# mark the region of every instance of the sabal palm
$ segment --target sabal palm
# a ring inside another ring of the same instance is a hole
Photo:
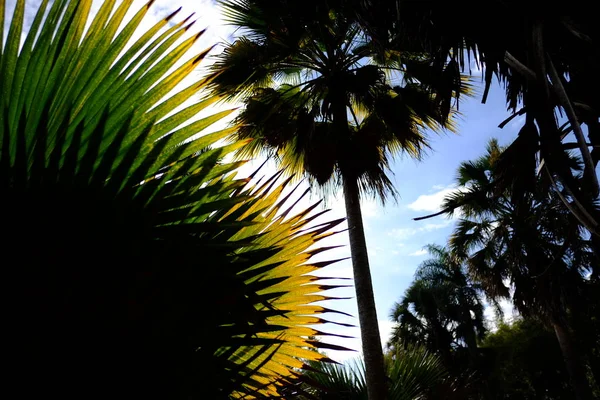
[[[174,12],[132,40],[152,2],[140,8],[130,21],[124,20],[133,2],[104,1],[92,20],[88,19],[93,1],[41,1],[30,29],[21,42],[26,11],[25,0],[16,1],[7,39],[3,41],[5,2],[0,0],[0,209],[2,213],[2,261],[5,283],[3,316],[10,348],[5,353],[8,385],[23,398],[209,399],[278,397],[278,387],[294,379],[303,359],[324,360],[317,348],[325,344],[308,339],[319,334],[313,327],[327,310],[311,302],[327,299],[317,278],[306,274],[327,264],[309,262],[318,240],[331,234],[331,228],[341,220],[310,226],[312,208],[295,213],[290,203],[279,198],[288,180],[281,182],[279,174],[263,182],[235,177],[235,171],[242,163],[222,160],[245,142],[222,143],[233,129],[229,128],[206,135],[204,129],[233,111],[225,110],[191,122],[190,118],[219,100],[205,95],[207,80],[193,80],[178,90],[206,55],[205,51],[179,63],[202,35],[189,33],[189,18],[174,23]]]
[[[521,313],[539,318],[554,328],[565,357],[569,371],[579,398],[588,398],[586,379],[570,336],[567,314],[580,301],[588,286],[597,286],[599,260],[592,248],[589,234],[564,206],[559,197],[568,194],[543,189],[549,184],[541,178],[536,182],[531,183],[526,180],[512,180],[510,185],[497,184],[505,178],[507,154],[502,152],[496,141],[491,141],[486,154],[475,161],[463,163],[458,172],[458,182],[463,188],[447,198],[444,205],[446,209],[459,208],[463,215],[450,240],[451,248],[455,253],[468,258],[470,274],[480,283],[491,298],[511,297],[515,306]],[[578,168],[577,162],[571,162],[575,172]],[[522,177],[532,176],[524,169]],[[536,164],[523,166],[535,170]],[[510,297],[509,287],[515,290]],[[507,189],[498,190],[499,186]]]
[[[241,0],[222,1],[225,14],[231,23],[241,28],[244,35],[226,48],[214,65],[214,90],[220,94],[244,99],[246,107],[239,115],[238,122],[243,125],[237,137],[255,139],[241,153],[253,155],[264,152],[277,158],[288,172],[300,172],[323,187],[333,189],[343,185],[347,215],[360,323],[370,397],[376,400],[384,397],[383,360],[359,199],[361,195],[374,194],[383,199],[395,190],[386,174],[390,158],[401,151],[418,158],[427,144],[425,134],[427,128],[452,127],[450,102],[461,86],[452,73],[436,79],[427,73],[429,60],[417,54],[395,52],[379,53],[372,45],[364,31],[343,13],[344,2]],[[453,71],[458,67],[453,63],[447,68]]]

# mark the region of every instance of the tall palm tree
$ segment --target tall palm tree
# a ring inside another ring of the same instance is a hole
[[[418,158],[427,145],[425,134],[427,128],[451,127],[451,98],[459,96],[459,88],[464,88],[452,73],[434,77],[426,72],[430,67],[429,60],[419,54],[377,51],[366,32],[343,12],[344,2],[243,0],[221,1],[225,15],[232,24],[239,27],[243,36],[227,46],[212,68],[215,73],[212,84],[217,94],[244,99],[246,106],[237,120],[243,127],[237,134],[237,138],[253,138],[253,143],[241,150],[244,155],[263,153],[276,157],[287,171],[306,174],[312,182],[329,189],[343,187],[347,216],[364,357],[370,398],[376,400],[386,397],[383,358],[360,205],[360,195],[371,194],[384,199],[395,191],[386,174],[390,158],[401,151]],[[453,73],[458,67],[451,63],[445,68]]]
[[[553,190],[567,189],[572,195],[561,199],[582,224],[595,235],[595,240],[600,242],[600,217],[590,203],[599,196],[600,189],[596,167],[600,158],[600,102],[597,94],[600,88],[594,61],[600,57],[599,35],[593,5],[585,1],[570,2],[568,7],[548,8],[540,0],[491,0],[488,7],[474,7],[466,9],[457,1],[435,0],[418,1],[408,0],[348,0],[354,6],[347,9],[360,16],[361,23],[379,45],[386,48],[402,48],[410,42],[416,51],[426,51],[432,58],[438,69],[450,58],[455,60],[465,69],[471,69],[471,56],[483,71],[485,87],[481,101],[485,103],[493,78],[497,77],[505,88],[508,109],[514,113],[509,120],[519,115],[526,115],[528,123],[539,126],[539,136],[530,132],[525,140],[516,141],[511,145],[520,159],[533,159],[537,156],[545,161],[540,168],[542,172],[553,176]],[[578,149],[584,165],[583,179],[576,179],[569,167],[568,149]],[[567,117],[569,121],[560,127],[555,118],[558,113]],[[576,142],[565,143],[570,137],[575,137]],[[587,141],[582,126],[587,125]]]
[[[529,170],[534,170],[538,166],[527,161],[507,168],[506,160],[515,160],[510,147],[503,151],[493,139],[488,146],[487,154],[474,161],[463,163],[458,172],[458,183],[463,187],[445,200],[444,208],[448,211],[458,207],[463,215],[449,242],[454,252],[468,259],[470,272],[475,280],[481,283],[490,298],[510,298],[509,287],[513,288],[512,300],[517,310],[523,314],[539,318],[553,328],[561,348],[578,399],[591,399],[583,363],[571,335],[568,313],[575,310],[578,303],[585,300],[584,293],[594,286],[598,291],[599,257],[594,252],[590,234],[565,207],[559,197],[568,197],[566,187],[560,192],[546,190],[549,184],[544,175],[536,182],[531,182]],[[510,184],[501,183],[508,168],[522,169],[522,179],[516,180],[510,178]],[[571,160],[571,166],[575,173],[582,168],[575,160]]]
[[[324,322],[320,315],[330,311],[313,303],[329,298],[321,292],[334,286],[323,285],[311,273],[329,262],[310,263],[311,256],[323,250],[314,246],[342,220],[313,224],[315,204],[306,210],[293,211],[293,202],[280,198],[286,183],[278,174],[264,182],[235,178],[235,171],[243,162],[227,162],[224,158],[246,142],[226,144],[222,141],[235,127],[206,134],[204,129],[233,111],[225,110],[191,122],[190,118],[219,100],[206,95],[207,80],[192,80],[181,90],[178,86],[199,64],[208,52],[186,55],[202,34],[189,33],[189,18],[174,22],[177,12],[165,17],[138,36],[134,35],[152,2],[142,7],[129,21],[125,20],[132,2],[105,1],[92,19],[87,18],[93,1],[41,1],[28,32],[23,36],[26,1],[18,0],[4,41],[5,2],[0,0],[0,198],[3,280],[3,319],[8,346],[2,357],[10,367],[5,380],[22,399],[54,397],[66,399],[180,399],[271,398],[280,396],[278,389],[296,378],[297,371],[305,364],[297,359],[326,360],[317,350],[327,344],[308,339],[321,333],[312,326]]]
[[[475,364],[478,355],[477,340],[482,338],[486,333],[483,301],[481,297],[481,288],[470,280],[463,261],[445,248],[437,245],[430,245],[426,247],[433,257],[423,262],[416,271],[415,280],[407,290],[402,300],[393,307],[390,316],[392,320],[397,323],[390,341],[391,345],[408,341],[426,343],[428,348],[441,354],[445,362],[452,365],[452,349],[465,347],[469,353],[471,367]]]

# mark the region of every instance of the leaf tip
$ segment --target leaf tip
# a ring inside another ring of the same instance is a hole
[[[203,60],[206,56],[215,46],[212,46],[210,47],[201,53],[194,59],[193,64],[197,64]],[[198,36],[199,37],[198,35],[196,38],[196,40]]]
[[[194,40],[198,40],[206,31],[207,30],[206,28],[197,33],[194,39]],[[212,47],[214,47],[213,45]]]
[[[168,22],[179,13],[182,9],[181,5],[178,9],[173,12],[168,16],[165,18],[165,22]]]
[[[182,21],[182,24],[184,24],[188,22],[195,14],[195,12],[191,14]]]
[[[188,31],[196,22],[198,20],[193,20],[193,21],[188,24],[188,25],[183,28],[184,31]]]

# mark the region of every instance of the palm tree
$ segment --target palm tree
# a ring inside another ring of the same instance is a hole
[[[463,261],[443,247],[430,244],[427,248],[433,258],[424,261],[416,271],[415,280],[407,290],[402,300],[393,307],[390,317],[396,323],[390,344],[395,347],[397,343],[408,342],[424,343],[433,351],[438,352],[449,366],[455,364],[453,354],[457,348],[465,347],[469,353],[471,366],[475,365],[478,355],[477,339],[482,339],[486,332],[483,302],[481,298],[481,288],[470,280]]]
[[[390,400],[414,400],[428,398],[428,394],[438,386],[442,384],[447,377],[446,371],[438,357],[421,346],[408,345],[385,355],[385,365],[390,384],[386,398]],[[310,384],[305,393],[289,396],[290,399],[347,400],[368,400],[364,362],[360,360],[349,364],[319,363],[311,363],[314,369],[304,373],[304,380]]]
[[[393,349],[403,345],[403,343],[415,343],[422,344],[432,351],[440,355],[445,365],[451,365],[452,359],[452,349],[454,341],[453,334],[449,328],[453,322],[442,308],[444,305],[443,300],[450,295],[444,286],[430,286],[425,282],[418,280],[411,283],[400,302],[395,303],[390,313],[390,318],[395,324],[388,346]]]
[[[537,182],[530,182],[530,170],[535,170],[537,164],[526,161],[511,167],[523,171],[520,180],[509,179],[511,184],[497,183],[506,178],[506,160],[514,160],[514,154],[510,154],[511,148],[503,151],[494,140],[489,143],[487,154],[474,161],[463,163],[458,172],[458,183],[463,187],[445,200],[444,210],[460,209],[463,215],[450,240],[451,249],[457,254],[468,258],[469,270],[474,279],[480,283],[490,298],[510,298],[509,287],[513,288],[512,300],[518,311],[525,315],[539,318],[553,328],[561,348],[578,399],[591,399],[583,363],[572,338],[568,315],[570,311],[575,312],[576,305],[585,299],[582,294],[590,290],[598,290],[598,255],[594,253],[590,234],[565,207],[559,197],[568,197],[566,187],[560,192],[546,190],[549,184],[544,176]],[[570,165],[575,173],[582,168],[573,158]]]
[[[472,57],[483,71],[485,85],[482,100],[485,104],[494,76],[505,86],[507,105],[513,114],[501,127],[518,115],[527,115],[527,127],[537,126],[540,130],[525,129],[522,140],[515,141],[511,146],[520,159],[534,160],[536,156],[544,160],[540,167],[542,172],[552,176],[552,190],[561,191],[566,188],[570,195],[561,199],[582,224],[595,235],[595,240],[600,242],[600,218],[591,202],[597,198],[600,190],[596,168],[600,159],[600,102],[597,95],[600,88],[594,61],[600,57],[599,37],[593,4],[583,1],[570,2],[568,7],[548,8],[538,1],[496,0],[489,1],[489,7],[464,9],[459,2],[440,0],[417,1],[407,0],[349,0],[353,6],[346,9],[360,17],[361,23],[370,34],[374,42],[385,48],[402,48],[411,43],[415,52],[426,51],[439,71],[449,58],[470,70]],[[569,149],[578,149],[584,165],[583,179],[577,179],[569,169]],[[567,116],[568,122],[559,127],[555,116],[559,114]],[[575,136],[576,142],[566,143],[565,139]],[[587,141],[582,124],[587,126]]]
[[[187,19],[174,23],[175,12],[131,40],[152,2],[141,8],[129,22],[124,20],[132,2],[105,1],[92,20],[87,20],[92,1],[42,1],[22,42],[25,0],[18,1],[4,42],[4,1],[0,1],[0,209],[2,213],[2,250],[5,338],[10,345],[3,357],[11,367],[6,380],[21,397],[182,399],[271,398],[280,396],[279,388],[293,380],[304,363],[296,359],[328,360],[316,350],[327,345],[307,338],[323,334],[312,327],[329,310],[312,303],[329,298],[321,292],[331,287],[309,274],[329,263],[310,263],[311,256],[323,250],[314,246],[342,220],[311,223],[318,215],[309,214],[315,207],[292,212],[293,203],[280,197],[289,179],[281,181],[281,173],[263,181],[235,178],[235,171],[244,162],[228,162],[223,159],[246,142],[222,143],[235,127],[204,134],[204,129],[233,111],[225,110],[194,121],[189,119],[219,99],[206,96],[207,80],[194,81],[181,90],[175,89],[199,64],[208,52],[197,54],[179,64],[201,35],[184,36],[191,26]]]
[[[456,338],[464,342],[471,356],[471,362],[475,363],[477,356],[477,339],[481,340],[486,333],[483,301],[481,297],[482,291],[481,287],[472,281],[468,276],[464,261],[444,247],[433,245],[428,245],[427,250],[434,257],[423,262],[417,270],[415,275],[417,279],[422,281],[433,287],[445,287],[450,295],[447,299],[440,299],[445,302],[444,307],[448,309],[450,315],[454,315]]]
[[[240,151],[243,156],[265,153],[277,158],[288,172],[304,174],[313,182],[327,189],[343,187],[347,216],[364,357],[370,398],[376,400],[385,398],[385,386],[382,351],[360,205],[360,197],[370,193],[384,199],[395,191],[386,174],[390,158],[401,151],[418,158],[426,146],[425,129],[451,127],[451,97],[460,95],[458,88],[465,88],[449,73],[436,78],[428,75],[429,60],[417,53],[381,52],[372,46],[369,36],[351,19],[342,12],[345,2],[312,2],[251,0],[230,0],[221,2],[226,16],[232,24],[241,28],[244,35],[228,46],[214,64],[213,89],[220,95],[244,99],[246,106],[237,120],[244,127],[237,132],[237,138],[252,138],[254,142]],[[446,68],[452,72],[458,67],[451,63]],[[408,66],[414,67],[415,73],[410,75]]]

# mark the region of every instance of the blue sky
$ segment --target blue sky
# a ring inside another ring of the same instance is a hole
[[[505,110],[504,91],[495,84],[485,105],[480,104],[481,94],[463,101],[460,110],[462,114],[457,134],[431,135],[430,142],[432,149],[421,162],[401,157],[392,164],[392,180],[401,195],[397,203],[390,202],[384,207],[376,201],[365,199],[362,205],[379,321],[383,343],[387,340],[392,325],[388,318],[389,311],[410,283],[416,267],[427,257],[422,248],[429,243],[444,244],[452,230],[455,221],[442,217],[416,222],[411,218],[437,211],[444,196],[452,190],[456,170],[460,162],[481,156],[489,139],[495,137],[503,144],[508,144],[515,138],[523,121],[518,117],[501,130],[496,126],[509,115]],[[143,25],[147,28],[182,4],[182,17],[194,12],[198,20],[195,29],[210,28],[197,46],[198,51],[217,42],[222,42],[231,37],[232,29],[223,25],[219,12],[212,0],[157,0]],[[325,305],[357,316],[353,287],[333,290],[331,295],[351,298],[346,300],[339,300]],[[321,259],[345,258],[350,256],[346,234],[342,233],[328,240],[327,245],[340,245],[345,246],[321,255]],[[336,339],[335,343],[358,350],[360,346],[358,328],[348,328],[332,326],[327,331],[354,336],[354,339]],[[352,277],[351,262],[347,259],[323,270],[323,276]],[[335,218],[344,216],[343,198],[339,194],[327,200],[327,206],[332,209],[328,216]],[[332,357],[341,361],[356,354],[333,352]],[[40,1],[28,1],[28,21],[34,16],[31,12]],[[338,321],[358,325],[357,318],[335,317]],[[136,0],[132,9],[137,10],[144,2]],[[14,0],[8,0],[7,6],[9,13],[14,5]],[[241,173],[243,174],[253,168],[255,162]],[[480,83],[480,77],[474,77],[476,86]],[[264,172],[275,170],[271,164]],[[352,281],[334,281],[349,285]],[[97,9],[99,2],[95,0],[93,9]],[[318,200],[316,193],[311,200]],[[202,71],[198,71],[196,76],[202,75]]]

